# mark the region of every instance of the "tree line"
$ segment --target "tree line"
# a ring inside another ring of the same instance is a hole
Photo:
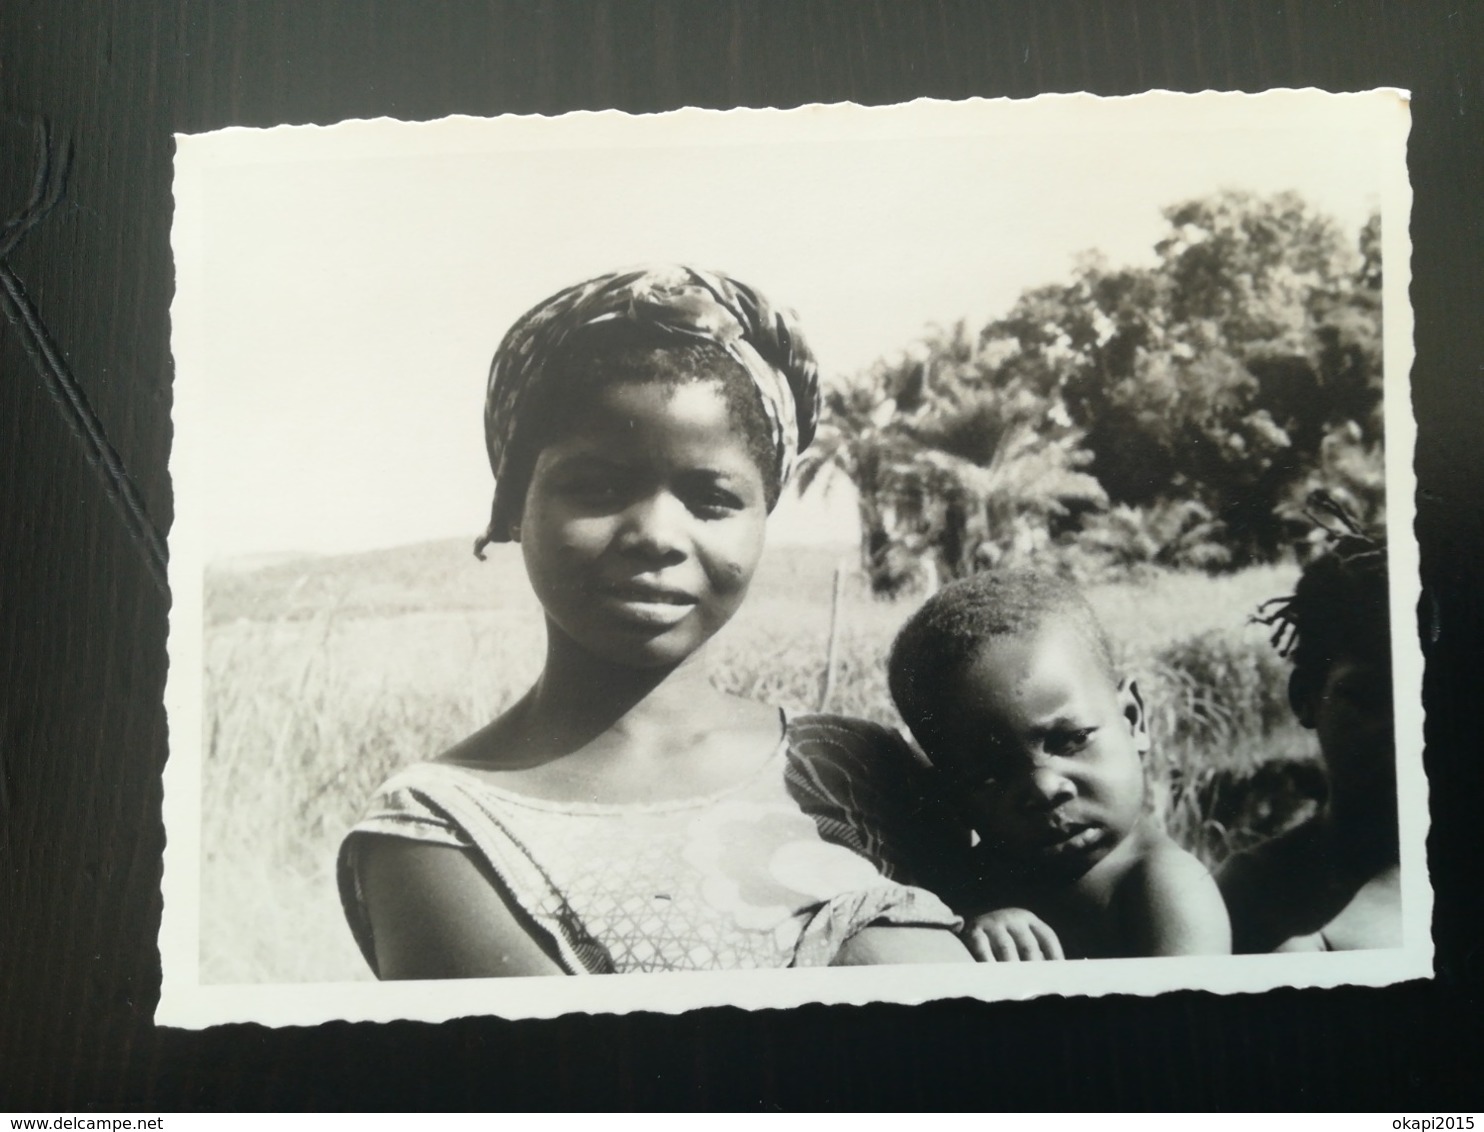
[[[1324,486],[1364,523],[1380,522],[1383,508],[1380,218],[1350,236],[1292,192],[1263,197],[1232,191],[1167,207],[1153,267],[1113,267],[1095,252],[1081,256],[1068,281],[1026,290],[1007,314],[974,331],[963,322],[932,331],[903,354],[828,385],[819,437],[799,470],[805,491],[829,468],[847,475],[859,493],[863,563],[876,593],[888,594],[1000,564],[1052,563],[1085,579],[1156,567],[1227,571],[1293,554],[1312,529],[1303,502],[1313,488]]]

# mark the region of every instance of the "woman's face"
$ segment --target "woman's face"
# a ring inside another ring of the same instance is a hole
[[[1315,730],[1331,778],[1352,790],[1368,785],[1390,791],[1395,773],[1392,682],[1389,656],[1362,657],[1341,653],[1326,664],[1309,696],[1290,694],[1301,723]]]
[[[520,541],[529,577],[551,625],[584,649],[608,661],[638,667],[671,666],[690,656],[732,617],[744,597],[762,551],[767,512],[763,477],[733,421],[718,383],[703,380],[675,386],[650,381],[607,384],[574,410],[561,434],[543,449],[535,462],[520,523]]]

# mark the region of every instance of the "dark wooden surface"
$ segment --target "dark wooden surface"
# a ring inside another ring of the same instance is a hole
[[[202,1033],[155,1029],[164,676],[167,597],[12,324],[0,322],[0,1110],[86,1109],[665,1106],[752,1107],[1359,1107],[1417,1111],[1481,1107],[1480,792],[1479,472],[1484,287],[1484,7],[1474,3],[690,3],[391,3],[5,0],[0,12],[0,214],[18,209],[29,187],[29,120],[46,119],[75,149],[68,198],[7,257],[161,532],[169,527],[171,134],[225,126],[617,107],[632,111],[961,96],[1315,85],[1341,91],[1391,84],[1413,89],[1415,377],[1432,811],[1431,865],[1438,895],[1438,979],[1382,990],[930,1006],[563,1020],[520,1024],[478,1019],[439,1026],[338,1024],[284,1032],[240,1025]]]

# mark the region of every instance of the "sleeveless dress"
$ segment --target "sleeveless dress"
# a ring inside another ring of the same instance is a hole
[[[881,924],[957,929],[961,922],[937,896],[893,879],[910,873],[913,857],[933,853],[936,826],[910,772],[910,753],[897,735],[873,724],[828,715],[787,722],[777,751],[751,779],[710,796],[646,804],[557,802],[514,793],[457,764],[428,762],[411,765],[386,781],[342,844],[337,868],[347,922],[369,964],[376,971],[375,942],[360,884],[357,851],[368,835],[390,836],[455,847],[472,854],[497,878],[504,897],[534,923],[565,970],[573,974],[827,966],[851,937],[866,926]]]

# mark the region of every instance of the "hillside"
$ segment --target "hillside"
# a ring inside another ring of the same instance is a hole
[[[205,622],[210,626],[238,621],[301,620],[332,609],[338,617],[378,617],[417,612],[496,612],[528,608],[531,598],[518,545],[490,546],[482,563],[473,556],[471,540],[440,540],[381,550],[329,556],[304,556],[257,565],[251,560],[238,560],[207,569]],[[770,547],[753,584],[752,596],[775,596],[808,603],[829,602],[835,563],[855,564],[852,550],[801,546]]]

